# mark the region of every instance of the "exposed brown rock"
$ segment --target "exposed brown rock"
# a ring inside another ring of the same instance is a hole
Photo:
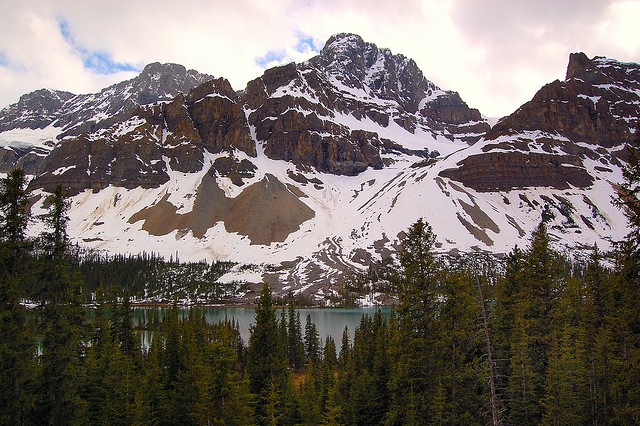
[[[226,177],[230,178],[233,184],[237,186],[241,186],[244,184],[243,179],[253,177],[257,169],[255,165],[248,160],[244,159],[240,161],[233,157],[229,156],[225,157],[221,157],[215,160],[210,173],[214,171],[220,176]]]
[[[228,199],[219,187],[213,177],[206,175],[199,186],[193,210],[189,213],[179,214],[176,207],[167,201],[167,196],[155,205],[144,209],[133,215],[129,220],[131,224],[143,219],[143,229],[153,235],[166,235],[175,230],[184,231],[192,230],[194,237],[203,238],[207,230],[220,221],[224,221],[225,229],[229,232],[247,236],[253,245],[268,245],[274,242],[282,242],[293,232],[297,231],[302,223],[314,217],[314,212],[276,178],[268,173],[263,180],[247,188],[236,198]]]
[[[232,150],[234,148],[241,150],[251,156],[256,156],[255,144],[251,138],[244,113],[237,96],[228,81],[224,79],[218,79],[209,81],[191,91],[187,97],[189,112],[202,139],[203,146],[211,152],[215,153]]]
[[[27,149],[8,147],[0,147],[0,173],[6,173],[17,167],[23,169],[27,175],[32,175],[37,174],[47,153],[46,151],[38,149]]]
[[[590,59],[580,53],[571,55],[567,71],[567,80],[553,82],[542,87],[531,100],[520,107],[516,112],[497,123],[484,137],[488,142],[483,148],[484,154],[469,157],[458,164],[458,168],[445,170],[440,175],[457,180],[472,188],[483,191],[543,186],[558,188],[576,187],[585,188],[592,185],[593,179],[584,167],[582,159],[587,157],[607,163],[618,161],[610,149],[632,142],[633,136],[631,130],[636,124],[640,115],[640,67],[636,64],[626,64],[603,58]],[[547,153],[530,150],[530,144],[534,144]],[[591,144],[595,148],[589,149],[578,143]],[[492,152],[498,150],[511,152]]]
[[[586,188],[592,185],[594,180],[592,176],[583,168],[581,160],[577,157],[568,155],[554,155],[537,153],[505,152],[490,152],[485,154],[469,156],[465,159],[454,169],[448,169],[441,172],[440,176],[451,178],[462,183],[466,186],[479,191],[499,191],[532,187],[552,187],[558,189],[566,189],[572,186],[582,188]]]
[[[575,142],[585,142],[606,147],[611,147],[632,142],[634,137],[631,131],[636,125],[640,112],[637,93],[640,89],[640,66],[636,64],[626,64],[598,57],[590,60],[583,53],[571,54],[565,81],[556,81],[546,85],[536,93],[532,100],[524,104],[515,112],[495,125],[487,134],[485,139],[492,140],[504,135],[536,130],[559,134]]]
[[[108,137],[100,138],[90,138],[82,136],[65,140],[47,156],[43,165],[44,171],[30,183],[30,188],[42,188],[50,191],[59,183],[73,195],[87,189],[98,191],[110,185],[132,188],[141,187],[147,188],[156,187],[168,181],[168,176],[165,171],[160,148],[153,139],[147,138],[134,139],[135,135],[130,134],[114,139]]]

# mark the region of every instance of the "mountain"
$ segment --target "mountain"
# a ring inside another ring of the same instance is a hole
[[[167,257],[177,255],[184,260],[234,260],[244,265],[222,278],[227,281],[267,282],[277,290],[302,292],[321,299],[333,293],[347,271],[360,270],[393,254],[404,231],[421,216],[433,226],[441,252],[472,252],[505,253],[524,240],[541,219],[547,221],[552,239],[567,250],[583,250],[596,243],[604,250],[627,233],[625,217],[611,202],[625,160],[624,147],[633,137],[640,106],[639,66],[598,57],[590,59],[583,54],[571,54],[566,80],[548,83],[528,102],[493,126],[452,91],[443,90],[427,79],[413,60],[378,47],[351,33],[332,36],[318,55],[305,62],[272,68],[236,92],[225,78],[210,79],[170,98],[136,106],[126,117],[102,115],[100,126],[73,135],[76,129],[86,129],[85,121],[67,121],[59,133],[66,135],[50,145],[21,143],[40,150],[40,160],[31,165],[34,213],[42,212],[43,193],[62,183],[73,194],[70,227],[71,236],[82,245],[113,252],[154,251]],[[51,92],[41,104],[48,118],[70,101],[63,92]],[[0,112],[0,123],[16,120],[12,106]]]
[[[107,87],[98,93],[77,95],[67,92],[45,89],[38,90],[22,96],[18,102],[7,107],[0,112],[0,170],[6,171],[18,163],[29,172],[36,174],[39,162],[56,143],[60,139],[67,136],[75,136],[105,128],[128,118],[138,106],[171,99],[212,78],[208,75],[199,73],[194,70],[187,70],[183,65],[153,63],[146,66],[138,77]]]
[[[625,145],[632,142],[637,128],[640,109],[640,67],[636,64],[627,64],[601,57],[591,60],[582,53],[571,54],[565,81],[556,81],[544,86],[531,101],[523,105],[515,112],[495,125],[484,137],[482,153],[468,157],[464,161],[442,175],[451,177],[477,190],[505,190],[535,186],[552,187],[558,189],[591,187],[597,178],[616,179],[606,175],[621,165],[620,159],[624,157]]]

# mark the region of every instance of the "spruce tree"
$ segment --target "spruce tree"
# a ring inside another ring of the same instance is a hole
[[[84,313],[81,306],[81,286],[79,277],[70,271],[69,258],[69,242],[67,230],[69,202],[59,184],[47,199],[50,211],[41,217],[49,231],[42,234],[43,262],[41,276],[43,292],[42,322],[45,326],[42,351],[43,416],[48,419],[48,424],[59,424],[72,419],[81,419],[85,403],[80,397],[77,378],[80,373],[80,359],[84,350],[83,339]]]
[[[398,285],[398,339],[397,358],[389,382],[391,405],[387,420],[391,424],[400,424],[406,421],[406,409],[410,396],[417,418],[430,421],[430,411],[428,405],[428,398],[435,391],[437,358],[434,354],[434,346],[440,337],[436,322],[441,300],[441,267],[433,252],[435,237],[430,226],[421,219],[410,227],[401,244],[400,259],[402,270],[402,277]]]
[[[250,390],[256,397],[256,421],[260,424],[268,424],[284,415],[283,398],[287,393],[288,379],[289,374],[287,367],[286,352],[282,347],[282,341],[279,337],[279,329],[270,288],[265,283],[260,296],[255,311],[255,324],[250,327],[250,334],[247,352],[247,369]]]
[[[319,360],[320,352],[320,347],[319,336],[315,324],[312,322],[310,313],[306,315],[305,333],[304,341],[305,349],[305,355],[308,363],[313,363],[317,364]]]
[[[34,395],[33,391],[35,343],[27,325],[27,316],[25,308],[21,304],[21,300],[25,295],[25,277],[30,275],[29,260],[31,252],[29,242],[26,237],[26,229],[30,219],[24,171],[20,169],[14,169],[4,178],[0,180],[0,407],[3,407],[0,414],[0,424],[21,424],[27,421],[31,410],[34,406]]]
[[[611,398],[609,394],[608,384],[611,380],[609,364],[611,363],[610,352],[612,345],[610,341],[610,334],[606,328],[608,315],[611,305],[611,288],[613,281],[610,272],[602,265],[602,256],[596,245],[593,250],[587,264],[584,276],[584,290],[585,294],[583,312],[583,326],[585,338],[587,381],[589,392],[589,417],[592,424],[604,424],[606,419],[611,417],[610,408]]]
[[[611,337],[609,349],[612,362],[612,380],[608,385],[611,401],[613,421],[624,424],[640,423],[640,349],[640,310],[637,305],[640,298],[640,198],[640,130],[639,126],[636,130],[636,137],[633,143],[627,147],[628,161],[623,170],[624,181],[622,182],[617,201],[628,219],[630,231],[624,240],[619,243],[616,249],[615,269],[616,273],[616,284],[611,294],[612,301],[606,313],[606,328]]]
[[[300,371],[303,367],[305,359],[304,346],[302,335],[300,317],[300,313],[295,311],[292,298],[290,298],[288,303],[287,328],[287,352],[290,365],[297,371]]]
[[[589,393],[587,379],[587,360],[585,328],[583,318],[584,289],[582,285],[582,280],[572,276],[567,282],[567,287],[560,298],[554,312],[554,325],[551,331],[552,337],[548,371],[546,377],[546,395],[543,402],[544,410],[543,422],[551,424],[585,424],[589,416]]]
[[[524,252],[522,268],[519,275],[519,289],[513,304],[515,319],[510,341],[510,373],[507,391],[511,400],[508,417],[513,422],[525,422],[522,424],[534,424],[540,422],[543,411],[542,404],[547,392],[545,379],[547,375],[551,350],[551,338],[554,324],[553,311],[565,287],[565,270],[562,256],[551,248],[550,241],[544,222],[540,222],[532,234],[529,248]]]

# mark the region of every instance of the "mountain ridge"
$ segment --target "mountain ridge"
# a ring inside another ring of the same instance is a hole
[[[73,240],[98,250],[134,253],[151,249],[167,257],[179,250],[181,259],[233,260],[256,265],[253,270],[239,269],[223,279],[267,282],[280,292],[291,290],[323,299],[334,292],[345,272],[360,270],[395,253],[402,233],[419,217],[433,225],[439,251],[506,253],[541,221],[546,220],[553,240],[569,250],[584,250],[596,243],[604,250],[627,233],[624,215],[610,202],[624,164],[624,148],[633,136],[640,110],[638,65],[579,54],[570,56],[566,80],[547,83],[531,100],[491,127],[478,111],[465,104],[456,92],[440,89],[423,75],[412,60],[366,42],[355,34],[338,34],[329,39],[319,54],[306,62],[270,68],[238,92],[223,78],[211,79],[167,100],[136,106],[126,119],[117,118],[112,125],[76,136],[68,134],[37,152],[40,160],[31,164],[31,189],[37,196],[61,183],[73,193],[70,228]],[[34,213],[42,210],[41,200],[34,205]]]

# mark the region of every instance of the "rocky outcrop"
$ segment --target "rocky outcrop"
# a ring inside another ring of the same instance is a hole
[[[374,148],[374,144],[380,145],[380,140],[376,134],[370,133],[368,139],[353,132],[348,128],[332,122],[331,117],[336,113],[331,109],[336,107],[329,96],[316,97],[316,91],[307,83],[310,81],[316,83],[320,78],[316,70],[308,70],[307,73],[316,75],[303,77],[294,63],[267,71],[264,76],[249,83],[245,95],[246,107],[253,111],[248,118],[250,123],[255,127],[257,140],[264,141],[264,152],[269,158],[290,161],[302,168],[314,168],[320,171],[336,174],[353,175],[360,173],[370,167],[379,168],[383,165],[379,150]],[[282,87],[293,87],[292,93],[288,95]],[[298,96],[301,90],[308,93],[309,97]],[[280,90],[284,91],[282,96],[273,96]]]
[[[593,184],[594,178],[585,170],[579,157],[568,155],[557,155],[537,153],[507,152],[490,152],[485,154],[469,156],[460,163],[458,168],[445,170],[439,175],[450,178],[462,183],[466,186],[479,191],[504,191],[534,187],[548,187],[558,189],[566,189],[571,187],[586,188]]]
[[[265,155],[274,159],[290,161],[302,168],[314,168],[323,172],[346,175],[356,175],[369,168],[383,168],[383,155],[391,153],[410,153],[407,149],[371,131],[342,124],[346,122],[370,120],[384,128],[394,123],[411,133],[425,130],[432,134],[474,142],[490,127],[476,109],[470,109],[455,92],[443,91],[426,79],[414,61],[363,41],[361,37],[351,34],[339,34],[330,38],[319,54],[303,64],[291,64],[267,70],[263,76],[249,83],[244,95],[244,101],[249,111],[249,124],[255,127],[257,140],[263,144]]]
[[[245,185],[243,179],[248,179],[254,177],[257,167],[247,159],[239,160],[231,155],[226,157],[220,157],[214,161],[210,174],[214,174],[222,177],[226,177],[230,179],[234,185],[239,186]]]
[[[199,86],[186,95],[180,95],[167,102],[139,107],[130,119],[102,131],[73,138],[65,138],[45,160],[40,174],[32,183],[32,187],[50,189],[58,182],[74,194],[86,189],[98,190],[110,185],[128,188],[143,187],[156,187],[168,181],[168,169],[185,173],[191,173],[203,170],[205,150],[212,153],[226,152],[238,149],[252,156],[257,155],[238,98],[227,80],[220,79],[207,82]]]
[[[227,80],[223,79],[209,81],[191,91],[186,99],[189,112],[202,140],[204,148],[213,153],[228,151],[235,149],[242,151],[251,156],[256,156],[256,149],[255,144],[250,134],[245,115],[240,100]]]
[[[332,36],[317,57],[312,58],[309,62],[347,86],[364,92],[381,99],[395,102],[399,107],[395,114],[389,114],[396,122],[407,130],[412,131],[422,122],[436,133],[464,140],[470,143],[477,141],[490,128],[477,109],[469,108],[456,92],[443,90],[427,79],[414,61],[399,54],[395,55],[388,49],[380,49],[373,44],[364,42],[361,37],[353,34],[340,34]]]
[[[458,164],[458,168],[446,170],[440,174],[462,182],[467,186],[481,191],[500,190],[538,186],[562,189],[571,186],[582,188],[592,185],[594,179],[586,170],[583,160],[587,158],[600,161],[605,165],[618,162],[616,157],[626,144],[632,142],[640,113],[640,65],[624,63],[600,57],[590,59],[582,53],[571,54],[565,81],[555,81],[542,87],[531,100],[523,105],[516,111],[496,124],[486,135],[483,142],[483,153],[469,157]]]
[[[35,175],[40,169],[42,163],[49,151],[45,149],[39,148],[1,147],[0,148],[0,173],[6,173],[17,167],[21,168],[29,175]]]
[[[43,129],[53,122],[60,115],[65,103],[76,96],[69,92],[45,89],[41,89],[21,96],[18,102],[7,107],[0,112],[0,132],[18,128],[39,129]]]
[[[515,112],[495,125],[486,136],[486,140],[493,140],[505,135],[528,131],[555,132],[574,142],[583,142],[610,148],[633,141],[633,132],[640,116],[640,68],[638,64],[623,63],[600,57],[589,59],[582,53],[571,54],[565,81],[556,81],[546,85],[536,93],[532,100],[524,104]]]
[[[41,188],[49,192],[58,184],[62,185],[72,196],[88,188],[96,192],[111,185],[132,189],[139,187],[147,188],[156,187],[168,181],[168,177],[160,148],[152,139],[136,139],[135,134],[115,138],[107,136],[101,137],[92,137],[82,136],[69,139],[49,154],[44,165],[45,171],[38,175],[30,184],[30,188]]]

